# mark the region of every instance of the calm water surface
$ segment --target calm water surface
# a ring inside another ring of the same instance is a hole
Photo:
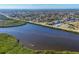
[[[77,34],[67,32],[59,30],[52,29],[45,27],[40,26],[31,24],[28,23],[28,24],[22,26],[14,27],[4,28],[0,28],[0,33],[7,33],[14,36],[19,40],[20,40],[20,41],[24,46],[34,49],[42,49],[49,50],[47,49],[53,50],[51,49],[55,50],[53,49],[58,50],[68,50],[75,51],[79,51],[79,35]]]

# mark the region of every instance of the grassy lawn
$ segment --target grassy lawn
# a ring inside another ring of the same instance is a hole
[[[0,27],[11,27],[18,26],[26,24],[26,21],[22,20],[2,20],[4,21],[0,21]]]
[[[32,50],[27,48],[27,49],[22,47],[16,40],[16,38],[7,34],[1,33],[0,36],[0,54],[4,54],[8,53],[6,54],[10,53],[14,54],[12,53],[16,54],[15,53],[17,54],[18,53],[32,53]]]
[[[3,33],[1,33],[0,36],[0,54],[78,54],[79,52],[75,52],[67,51],[62,51],[48,50],[35,50],[23,47],[20,43],[17,42],[16,38],[7,34]]]

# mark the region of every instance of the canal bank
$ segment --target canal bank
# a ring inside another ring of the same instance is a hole
[[[44,23],[44,25],[39,23],[30,22],[26,22],[28,23],[41,26],[46,27],[57,30],[60,30],[72,33],[79,34],[79,32],[71,30],[64,29],[55,27],[49,25],[45,25]]]
[[[13,27],[21,26],[27,24],[27,22],[26,21],[16,20],[8,20],[4,21],[0,21],[0,28],[4,28]]]

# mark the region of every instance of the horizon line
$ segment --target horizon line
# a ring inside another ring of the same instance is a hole
[[[48,9],[79,9],[79,8],[45,8]],[[1,9],[29,9],[27,8],[0,8]],[[44,9],[42,8],[36,8],[39,9]],[[31,7],[30,9],[32,9]],[[33,10],[34,10],[34,9],[33,8]]]

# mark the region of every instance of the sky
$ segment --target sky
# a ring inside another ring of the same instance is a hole
[[[0,9],[79,9],[79,4],[0,4]]]

